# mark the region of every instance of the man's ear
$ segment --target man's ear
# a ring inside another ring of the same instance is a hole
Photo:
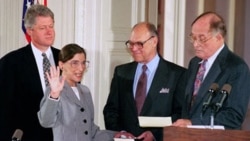
[[[153,37],[153,43],[157,45],[155,45],[157,48],[158,38],[157,37]]]
[[[216,39],[220,41],[224,38],[223,37],[220,33],[216,35]]]
[[[27,32],[30,37],[32,33],[32,29],[30,28],[26,28],[26,32]]]

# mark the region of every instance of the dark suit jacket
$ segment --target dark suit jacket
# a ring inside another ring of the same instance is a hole
[[[11,140],[12,135],[17,128],[21,129],[24,132],[22,141],[53,141],[52,130],[43,128],[39,123],[37,113],[39,110],[39,105],[41,100],[44,95],[38,70],[34,56],[30,44],[17,50],[9,53],[0,59],[0,93],[1,97],[0,102],[0,140],[6,141]],[[52,48],[55,64],[58,64],[58,57],[59,49]]]
[[[119,131],[124,130],[133,134],[137,136],[144,132],[144,131],[149,130],[153,133],[157,141],[162,141],[162,128],[141,128],[139,125],[137,113],[136,106],[133,94],[133,83],[137,65],[136,61],[128,64],[121,65],[115,68],[115,70],[108,99],[104,109],[104,113],[105,125],[107,129],[112,130]],[[172,116],[173,120],[180,118],[181,110],[181,105],[184,99],[184,87],[180,82],[185,71],[185,69],[172,63],[168,62],[161,58],[157,68],[156,72],[149,90],[141,112],[141,116],[156,116],[161,117]],[[169,92],[164,93],[160,93],[163,87],[169,89]]]
[[[226,45],[219,54],[212,65],[210,69],[201,86],[195,101],[191,109],[190,108],[191,99],[193,91],[194,83],[196,75],[199,66],[198,62],[202,60],[196,57],[194,57],[190,62],[188,69],[188,79],[186,91],[186,105],[184,109],[183,114],[184,118],[191,118],[192,124],[197,125],[210,125],[211,107],[206,111],[202,119],[200,117],[202,109],[203,102],[207,100],[207,94],[210,87],[213,83],[217,83],[219,86],[219,91],[223,86],[225,84],[230,84],[232,87],[231,92],[227,99],[224,103],[220,111],[215,115],[215,119],[214,121],[216,125],[223,125],[227,128],[232,129],[239,129],[245,117],[246,112],[249,99],[250,91],[250,78],[249,69],[246,63],[240,58],[234,54],[229,50]],[[221,94],[217,93],[212,102],[213,103],[220,101]]]

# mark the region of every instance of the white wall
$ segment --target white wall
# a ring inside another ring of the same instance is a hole
[[[55,24],[56,38],[54,44],[55,47],[60,49],[66,44],[74,42],[77,43],[85,48],[87,52],[87,57],[91,64],[82,81],[82,83],[88,86],[91,90],[95,106],[95,122],[103,128],[104,126],[102,110],[107,98],[114,67],[119,64],[131,61],[131,57],[125,48],[124,42],[127,40],[132,26],[138,22],[145,20],[145,0],[71,0],[73,1],[65,0],[47,0],[48,4],[46,5],[55,13]],[[26,45],[23,33],[21,29],[21,21],[23,0],[16,1],[0,0],[0,57],[11,51]]]
[[[104,126],[102,110],[107,98],[114,67],[119,64],[131,61],[132,59],[127,51],[126,51],[124,43],[128,38],[132,26],[140,21],[144,21],[146,17],[145,12],[146,0],[48,0],[48,6],[55,14],[55,22],[56,38],[54,46],[60,49],[63,45],[74,42],[77,43],[85,48],[87,52],[87,57],[90,62],[90,67],[86,73],[82,82],[89,87],[92,93],[95,106],[95,122],[103,128]],[[189,59],[193,56],[192,49],[187,41],[187,37],[190,31],[190,25],[193,19],[204,10],[204,0],[165,0],[164,27],[164,40],[163,57],[180,65],[187,66]],[[26,44],[23,33],[21,29],[21,21],[23,0],[0,0],[0,57],[11,51],[16,49]],[[150,22],[157,23],[157,10],[153,10],[157,5],[157,1],[148,0],[150,3],[149,8],[150,14],[148,18]],[[250,49],[248,46],[250,41],[245,39],[245,52],[244,57],[246,60],[250,60],[248,53]],[[247,13],[249,13],[249,1],[247,1]],[[246,38],[248,39],[250,32],[246,32]],[[246,23],[248,26],[249,21],[248,17]],[[246,17],[250,16],[246,13]],[[249,31],[249,27],[245,30]]]
[[[8,52],[15,49],[20,47],[21,46],[25,45],[25,42],[24,37],[22,34],[21,26],[22,14],[22,6],[23,2],[21,0],[15,1],[4,0],[0,0],[0,45],[0,57],[1,57]]]

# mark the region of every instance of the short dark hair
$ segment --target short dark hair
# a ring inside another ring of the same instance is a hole
[[[61,50],[59,54],[59,61],[66,62],[74,57],[75,54],[82,53],[85,55],[85,59],[87,57],[86,54],[85,50],[77,44],[71,43],[72,44],[68,44],[64,46]]]
[[[193,26],[194,23],[196,23],[196,21],[205,16],[211,15],[212,16],[210,20],[210,30],[214,31],[219,32],[221,33],[223,37],[225,37],[227,32],[225,23],[223,18],[218,14],[214,12],[210,11],[206,12],[205,12],[200,15],[192,22],[191,26]]]

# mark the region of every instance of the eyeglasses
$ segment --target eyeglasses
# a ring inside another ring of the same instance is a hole
[[[205,44],[208,40],[212,39],[213,35],[211,35],[207,37],[203,35],[198,36],[198,37],[192,35],[192,33],[189,37],[189,39],[190,43],[194,44],[194,42],[197,42],[199,44]]]
[[[150,37],[146,40],[142,42],[138,41],[139,42],[133,42],[129,40],[125,42],[125,45],[130,49],[134,47],[135,45],[138,49],[142,49],[144,44],[152,38],[156,36],[152,36]]]
[[[89,67],[89,63],[91,62],[87,61],[84,61],[82,62],[74,60],[70,62],[69,62],[72,68],[76,68],[80,66],[84,68],[88,68]]]

